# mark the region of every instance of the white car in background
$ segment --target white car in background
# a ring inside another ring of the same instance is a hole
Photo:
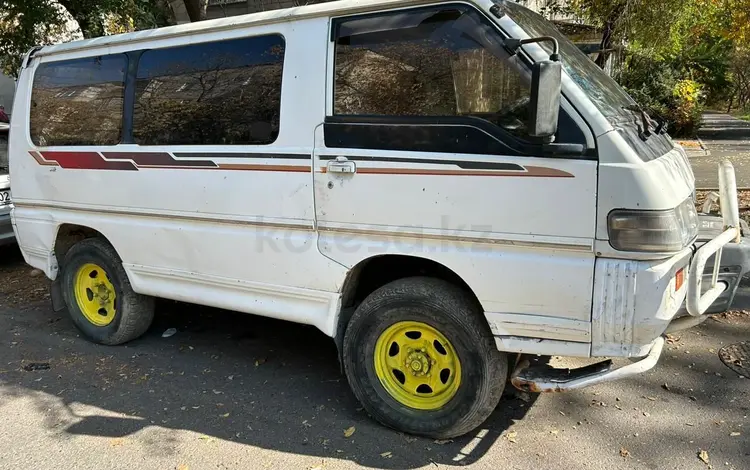
[[[0,246],[15,243],[15,238],[11,221],[10,215],[11,207],[10,184],[7,165],[8,164],[7,155],[7,148],[9,124],[0,122]]]
[[[16,242],[11,221],[10,214],[12,207],[10,193],[10,183],[8,174],[0,175],[0,246]]]

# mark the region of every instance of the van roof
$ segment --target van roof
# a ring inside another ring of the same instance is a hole
[[[46,46],[35,52],[33,56],[45,56],[81,50],[119,45],[125,43],[147,42],[160,39],[226,30],[256,25],[271,24],[321,16],[348,14],[371,11],[383,6],[407,6],[439,3],[435,0],[339,0],[335,1],[268,11],[166,27],[116,35],[98,37],[96,38]]]

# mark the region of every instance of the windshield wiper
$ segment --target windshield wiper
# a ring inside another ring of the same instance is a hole
[[[638,113],[641,119],[642,123],[642,129],[639,125],[638,130],[639,137],[644,141],[647,141],[652,134],[650,128],[650,123],[649,118],[647,114],[643,108],[638,105],[629,105],[627,106],[623,106],[623,110],[624,109]]]

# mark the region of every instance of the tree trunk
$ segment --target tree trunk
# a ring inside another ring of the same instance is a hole
[[[170,9],[173,16],[176,24],[183,24],[191,22],[184,0],[170,0],[169,3]]]
[[[625,10],[626,2],[619,2],[613,6],[604,25],[604,29],[601,42],[600,43],[600,51],[595,61],[595,62],[600,68],[604,69],[606,65],[608,57],[611,52],[615,35],[617,24],[620,20],[621,16]]]
[[[96,30],[101,29],[101,25],[99,28],[92,22],[88,16],[84,15],[73,15],[75,19],[78,23],[84,38],[86,39],[101,36],[101,34]]]
[[[191,22],[201,21],[206,19],[206,13],[208,4],[208,0],[184,0],[185,7],[190,18]]]
[[[104,33],[103,22],[92,21],[93,15],[79,1],[73,0],[59,0],[59,4],[63,6],[70,14],[78,24],[84,38],[91,38],[100,36]]]

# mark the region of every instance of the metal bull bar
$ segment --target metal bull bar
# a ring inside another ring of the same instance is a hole
[[[732,242],[736,243],[740,241],[741,235],[735,172],[732,163],[728,160],[719,164],[719,199],[724,231],[717,237],[707,243],[697,250],[691,262],[688,274],[686,309],[691,316],[701,316],[711,305],[727,288],[726,284],[718,281],[723,247]],[[703,275],[707,263],[714,254],[716,259],[713,265],[713,270],[710,287],[702,294]]]

